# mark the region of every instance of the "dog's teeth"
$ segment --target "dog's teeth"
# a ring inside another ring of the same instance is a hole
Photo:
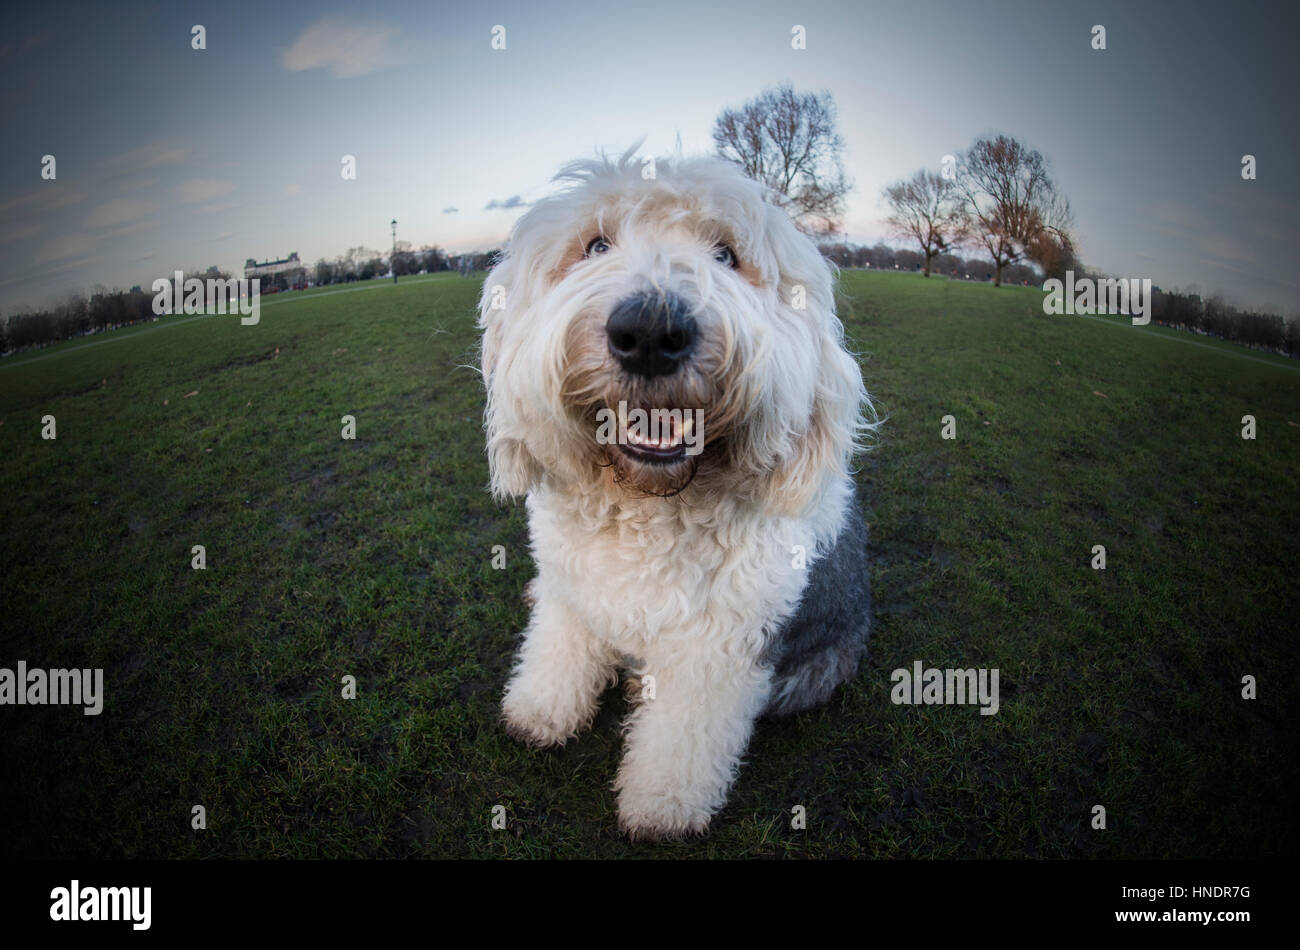
[[[681,440],[681,435],[680,426],[676,419],[670,418],[669,422],[668,431],[666,435],[665,441],[669,446],[679,444]]]
[[[689,417],[679,420],[670,415],[663,422],[658,430],[649,432],[630,428],[626,431],[625,444],[636,448],[667,453],[680,448],[691,436],[695,429],[695,420]]]

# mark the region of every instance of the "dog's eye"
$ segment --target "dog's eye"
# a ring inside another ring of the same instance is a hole
[[[734,269],[739,265],[734,251],[727,244],[718,244],[713,251],[713,259],[719,263],[730,268]]]
[[[587,257],[590,257],[603,254],[607,252],[611,249],[611,245],[602,235],[594,239],[587,245],[585,253]]]

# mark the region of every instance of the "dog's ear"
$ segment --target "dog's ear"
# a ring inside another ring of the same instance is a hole
[[[525,496],[541,481],[542,469],[521,440],[501,437],[495,438],[489,436],[488,445],[489,465],[493,495],[499,500]]]
[[[481,343],[481,368],[486,391],[485,428],[492,493],[499,500],[527,495],[541,480],[542,467],[528,449],[522,437],[527,425],[521,418],[521,401],[512,383],[512,368],[505,350],[508,341],[509,297],[510,280],[515,269],[508,254],[489,274],[485,281],[480,302],[479,326],[483,332]]]
[[[869,427],[861,414],[866,398],[861,372],[855,359],[845,351],[838,340],[828,337],[822,340],[816,391],[807,426],[798,439],[792,456],[781,463],[769,481],[768,508],[801,517],[828,488],[830,483],[847,475],[851,458],[860,447],[860,434]]]
[[[863,448],[863,436],[874,428],[865,415],[871,407],[857,360],[845,349],[844,331],[834,307],[834,269],[808,237],[798,231],[784,211],[769,207],[767,230],[775,258],[779,262],[782,303],[812,325],[816,350],[815,391],[809,416],[790,457],[781,461],[768,484],[768,508],[798,516],[806,512],[834,481],[847,476],[852,456]]]

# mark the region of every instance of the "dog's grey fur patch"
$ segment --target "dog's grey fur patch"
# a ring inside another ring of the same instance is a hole
[[[856,492],[849,506],[846,522],[832,549],[812,564],[812,573],[798,608],[769,643],[765,659],[775,670],[773,690],[764,715],[770,717],[789,715],[823,703],[838,685],[853,676],[866,649],[871,627],[871,611],[867,548],[867,528],[857,504]]]

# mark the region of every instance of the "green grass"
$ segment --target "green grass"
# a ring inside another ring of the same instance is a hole
[[[427,856],[1204,857],[1294,853],[1297,562],[1291,551],[1300,529],[1300,366],[1186,334],[1041,313],[1041,292],[890,274],[844,274],[843,318],[887,424],[859,472],[871,531],[877,621],[868,662],[827,708],[757,728],[749,760],[711,834],[697,842],[631,845],[616,833],[613,792],[625,700],[612,690],[593,729],[559,752],[531,752],[507,738],[496,721],[499,696],[526,610],[519,595],[532,570],[520,507],[498,508],[487,495],[473,321],[478,282],[446,275],[345,293],[267,297],[258,327],[220,316],[111,333],[0,362],[1,666],[104,667],[107,699],[99,718],[68,707],[0,707],[0,853],[10,856],[245,857]],[[927,666],[1000,668],[1002,711],[891,705],[889,672],[920,658]],[[38,437],[43,414],[57,416],[57,441]],[[806,806],[808,830],[789,829],[791,806]],[[357,441],[339,438],[343,414],[357,417]],[[193,544],[206,546],[208,570],[190,570]],[[1258,678],[1259,699],[1240,698],[1242,675]],[[1107,807],[1108,830],[1089,828],[1093,805]],[[193,804],[206,806],[208,830],[190,829]],[[1258,439],[1240,439],[1242,415],[1257,417]],[[1090,569],[1092,545],[1106,545],[1107,570]],[[508,830],[491,830],[491,809],[505,805]],[[507,570],[491,570],[494,544],[508,549]],[[941,417],[957,418],[957,439],[940,439]],[[340,698],[342,676],[357,677],[357,699]]]

